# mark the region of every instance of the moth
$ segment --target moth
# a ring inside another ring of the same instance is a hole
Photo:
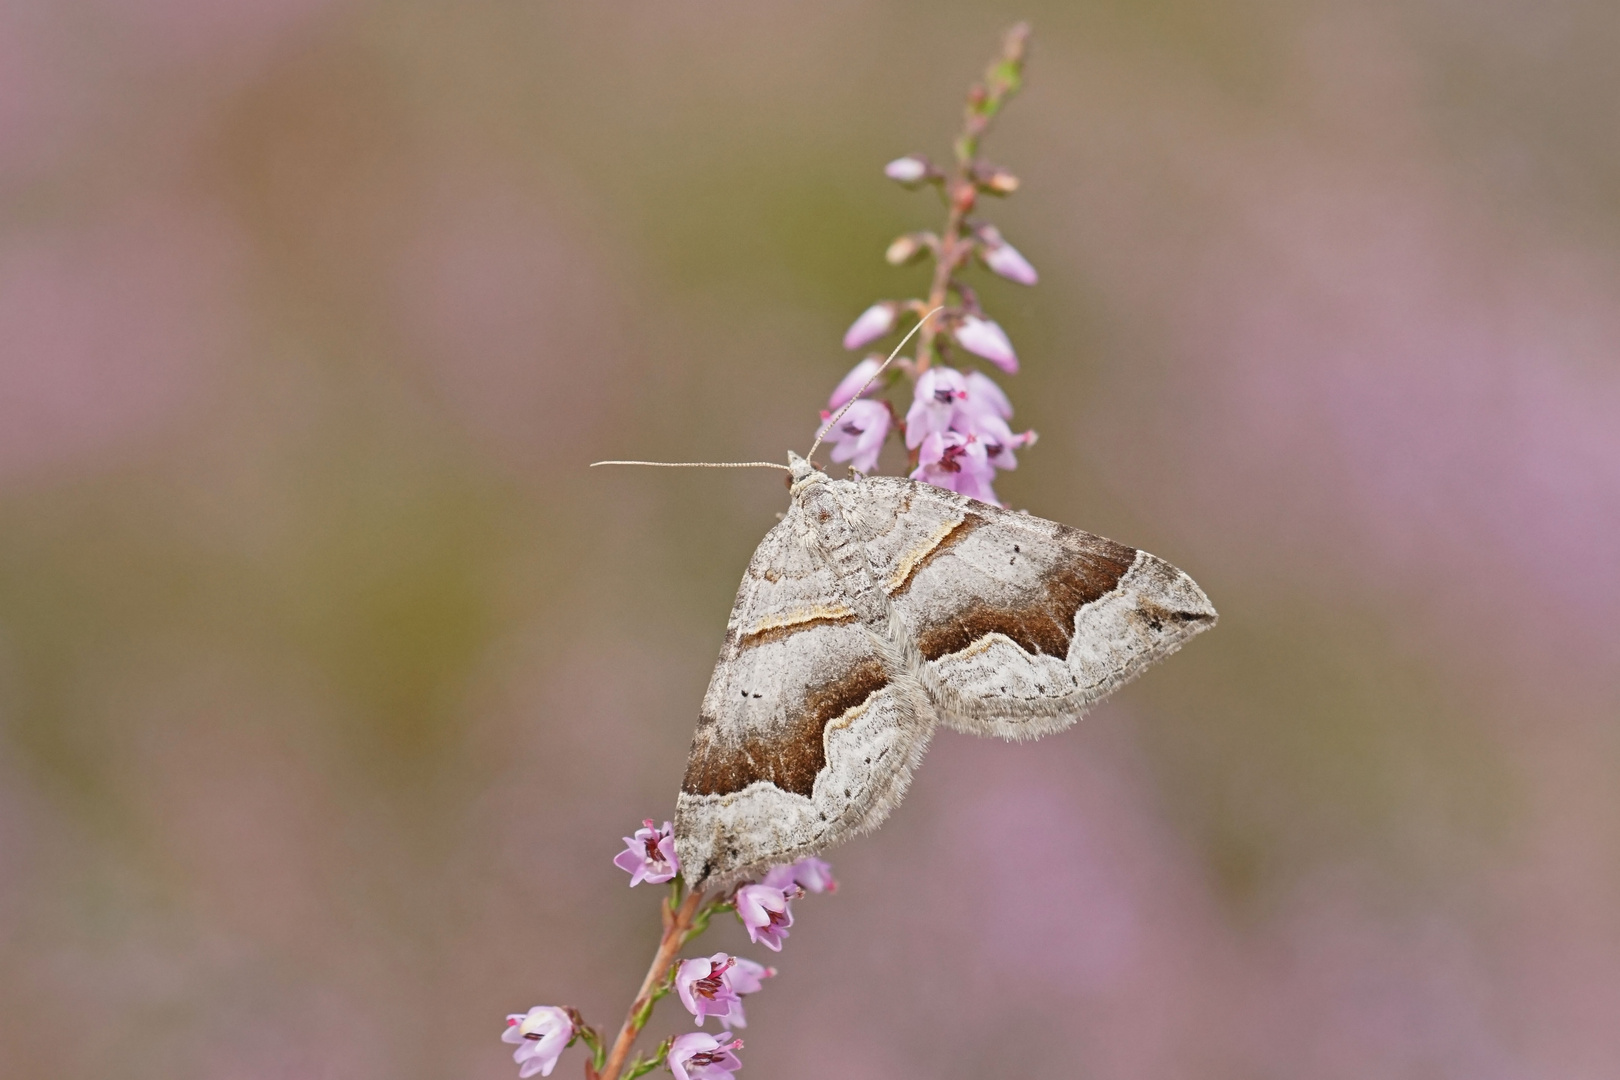
[[[791,507],[758,546],[743,578],[701,711],[677,803],[674,844],[690,888],[723,889],[877,827],[900,801],[936,727],[1012,740],[1035,739],[1071,726],[1089,707],[1217,621],[1217,611],[1191,577],[1154,555],[1054,522],[990,505],[923,483],[888,475],[835,480],[790,452]]]

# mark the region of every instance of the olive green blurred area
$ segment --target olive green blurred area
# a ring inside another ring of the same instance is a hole
[[[1063,735],[1029,746],[940,734],[905,803],[881,831],[829,853],[843,887],[802,901],[780,957],[722,926],[711,937],[781,969],[749,1007],[745,1077],[1620,1077],[1620,127],[1620,9],[1600,2],[1233,3],[348,2],[344,0],[20,0],[0,10],[0,1074],[67,1078],[512,1077],[504,1015],[556,1003],[616,1028],[657,940],[656,897],[609,862],[642,817],[667,818],[741,568],[788,499],[775,473],[586,469],[593,459],[778,460],[809,445],[827,395],[853,362],[838,339],[868,303],[924,291],[927,270],[884,265],[891,238],[941,221],[938,200],[885,181],[882,164],[909,151],[946,158],[965,90],[1017,18],[1035,26],[1027,83],[984,146],[1023,186],[986,213],[1042,273],[1038,287],[974,279],[1024,364],[1001,384],[1039,440],[997,487],[1008,504],[1162,554],[1200,580],[1222,623]],[[673,998],[649,1031],[687,1031]]]

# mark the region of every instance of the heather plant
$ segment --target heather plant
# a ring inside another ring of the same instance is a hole
[[[889,245],[885,258],[895,266],[933,260],[927,296],[877,301],[856,317],[843,338],[844,348],[859,351],[905,328],[907,332],[893,353],[867,355],[842,379],[831,394],[815,439],[830,444],[830,458],[864,474],[874,470],[886,440],[895,435],[907,449],[910,477],[1000,506],[993,488],[996,471],[1015,468],[1017,451],[1035,442],[1035,432],[1013,433],[1011,401],[987,373],[959,367],[974,357],[1011,376],[1019,370],[1017,356],[1005,331],[983,310],[976,293],[961,277],[973,262],[1020,285],[1036,284],[1037,271],[980,213],[984,197],[1003,197],[1018,189],[1017,177],[979,155],[980,139],[1021,83],[1029,28],[1021,23],[1009,32],[983,80],[971,87],[948,169],[916,153],[889,162],[884,174],[908,189],[936,191],[946,210],[942,229],[904,234]],[[722,913],[734,913],[754,944],[781,953],[794,923],[792,905],[810,893],[832,893],[838,888],[827,862],[812,857],[772,869],[761,878],[717,895],[686,888],[670,822],[647,819],[612,861],[630,876],[630,885],[667,885],[660,907],[662,930],[653,961],[612,1043],[571,1007],[541,1006],[508,1017],[502,1040],[513,1045],[520,1077],[549,1076],[567,1047],[584,1044],[586,1080],[631,1080],[664,1066],[679,1080],[732,1080],[744,1042],[734,1033],[746,1027],[745,998],[760,991],[777,969],[725,952],[683,958],[680,954]],[[667,1037],[650,1050],[629,1056],[659,1001],[674,994],[699,1029],[715,1018],[717,1031],[695,1030]],[[889,396],[908,383],[910,400],[903,413]],[[914,356],[898,355],[914,339]]]
[[[980,141],[996,115],[1021,85],[1028,30],[1022,23],[1007,33],[1001,54],[968,93],[963,128],[954,143],[954,162],[944,169],[918,153],[888,163],[885,175],[909,189],[933,189],[943,202],[947,217],[942,230],[905,233],[890,244],[884,256],[894,266],[933,260],[928,296],[875,302],[856,318],[842,339],[845,349],[860,350],[899,330],[907,315],[922,320],[914,356],[884,360],[880,352],[862,359],[832,391],[818,436],[831,444],[830,458],[863,473],[874,471],[886,438],[897,434],[908,450],[910,477],[1000,506],[993,487],[996,471],[1016,468],[1016,451],[1035,442],[1035,432],[1013,433],[1010,400],[989,375],[946,365],[975,357],[1011,376],[1020,364],[1006,332],[983,310],[975,290],[961,276],[972,262],[1021,285],[1034,285],[1039,278],[1034,268],[994,225],[978,215],[985,196],[1004,197],[1018,189],[1018,178],[979,155]],[[903,415],[893,402],[878,396],[908,381],[912,398]]]

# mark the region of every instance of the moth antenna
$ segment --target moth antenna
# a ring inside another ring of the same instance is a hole
[[[681,463],[629,460],[608,460],[591,463],[590,467],[605,466],[638,466],[680,468],[737,468],[760,467],[771,468],[792,472],[788,466],[775,462]]]
[[[805,461],[811,461],[816,451],[824,440],[826,434],[833,429],[841,418],[856,402],[860,400],[866,391],[886,369],[916,333],[921,329],[928,319],[943,309],[941,305],[923,315],[916,325],[909,331],[884,362],[862,386],[857,393],[846,402],[821,429],[809,451],[805,456]]]

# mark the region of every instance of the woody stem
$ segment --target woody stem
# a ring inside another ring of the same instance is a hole
[[[962,239],[964,225],[977,200],[978,188],[975,171],[979,141],[1000,109],[1017,90],[1026,53],[1029,25],[1020,22],[1005,35],[1001,53],[987,72],[984,82],[973,85],[964,112],[964,125],[953,146],[956,162],[955,173],[945,181],[943,193],[948,207],[947,223],[941,238],[926,311],[946,305],[956,272],[972,251],[972,242]],[[938,356],[935,341],[942,323],[933,320],[920,331],[916,372],[921,375]]]
[[[972,181],[968,174],[971,166],[970,162],[959,164],[957,175],[947,182],[946,192],[949,208],[947,223],[941,239],[932,281],[925,309],[932,311],[946,305],[952,280],[965,251],[961,241],[961,232],[967,210],[959,193],[966,191],[971,198]],[[928,368],[936,357],[935,338],[938,332],[938,324],[932,321],[920,331],[916,369],[919,375]]]
[[[702,890],[692,890],[679,907],[670,915],[667,900],[665,923],[661,942],[642,984],[600,1072],[593,1080],[618,1080],[625,1061],[648,1016],[648,1006],[655,990],[664,978],[693,925],[694,919],[701,907],[704,897]]]

